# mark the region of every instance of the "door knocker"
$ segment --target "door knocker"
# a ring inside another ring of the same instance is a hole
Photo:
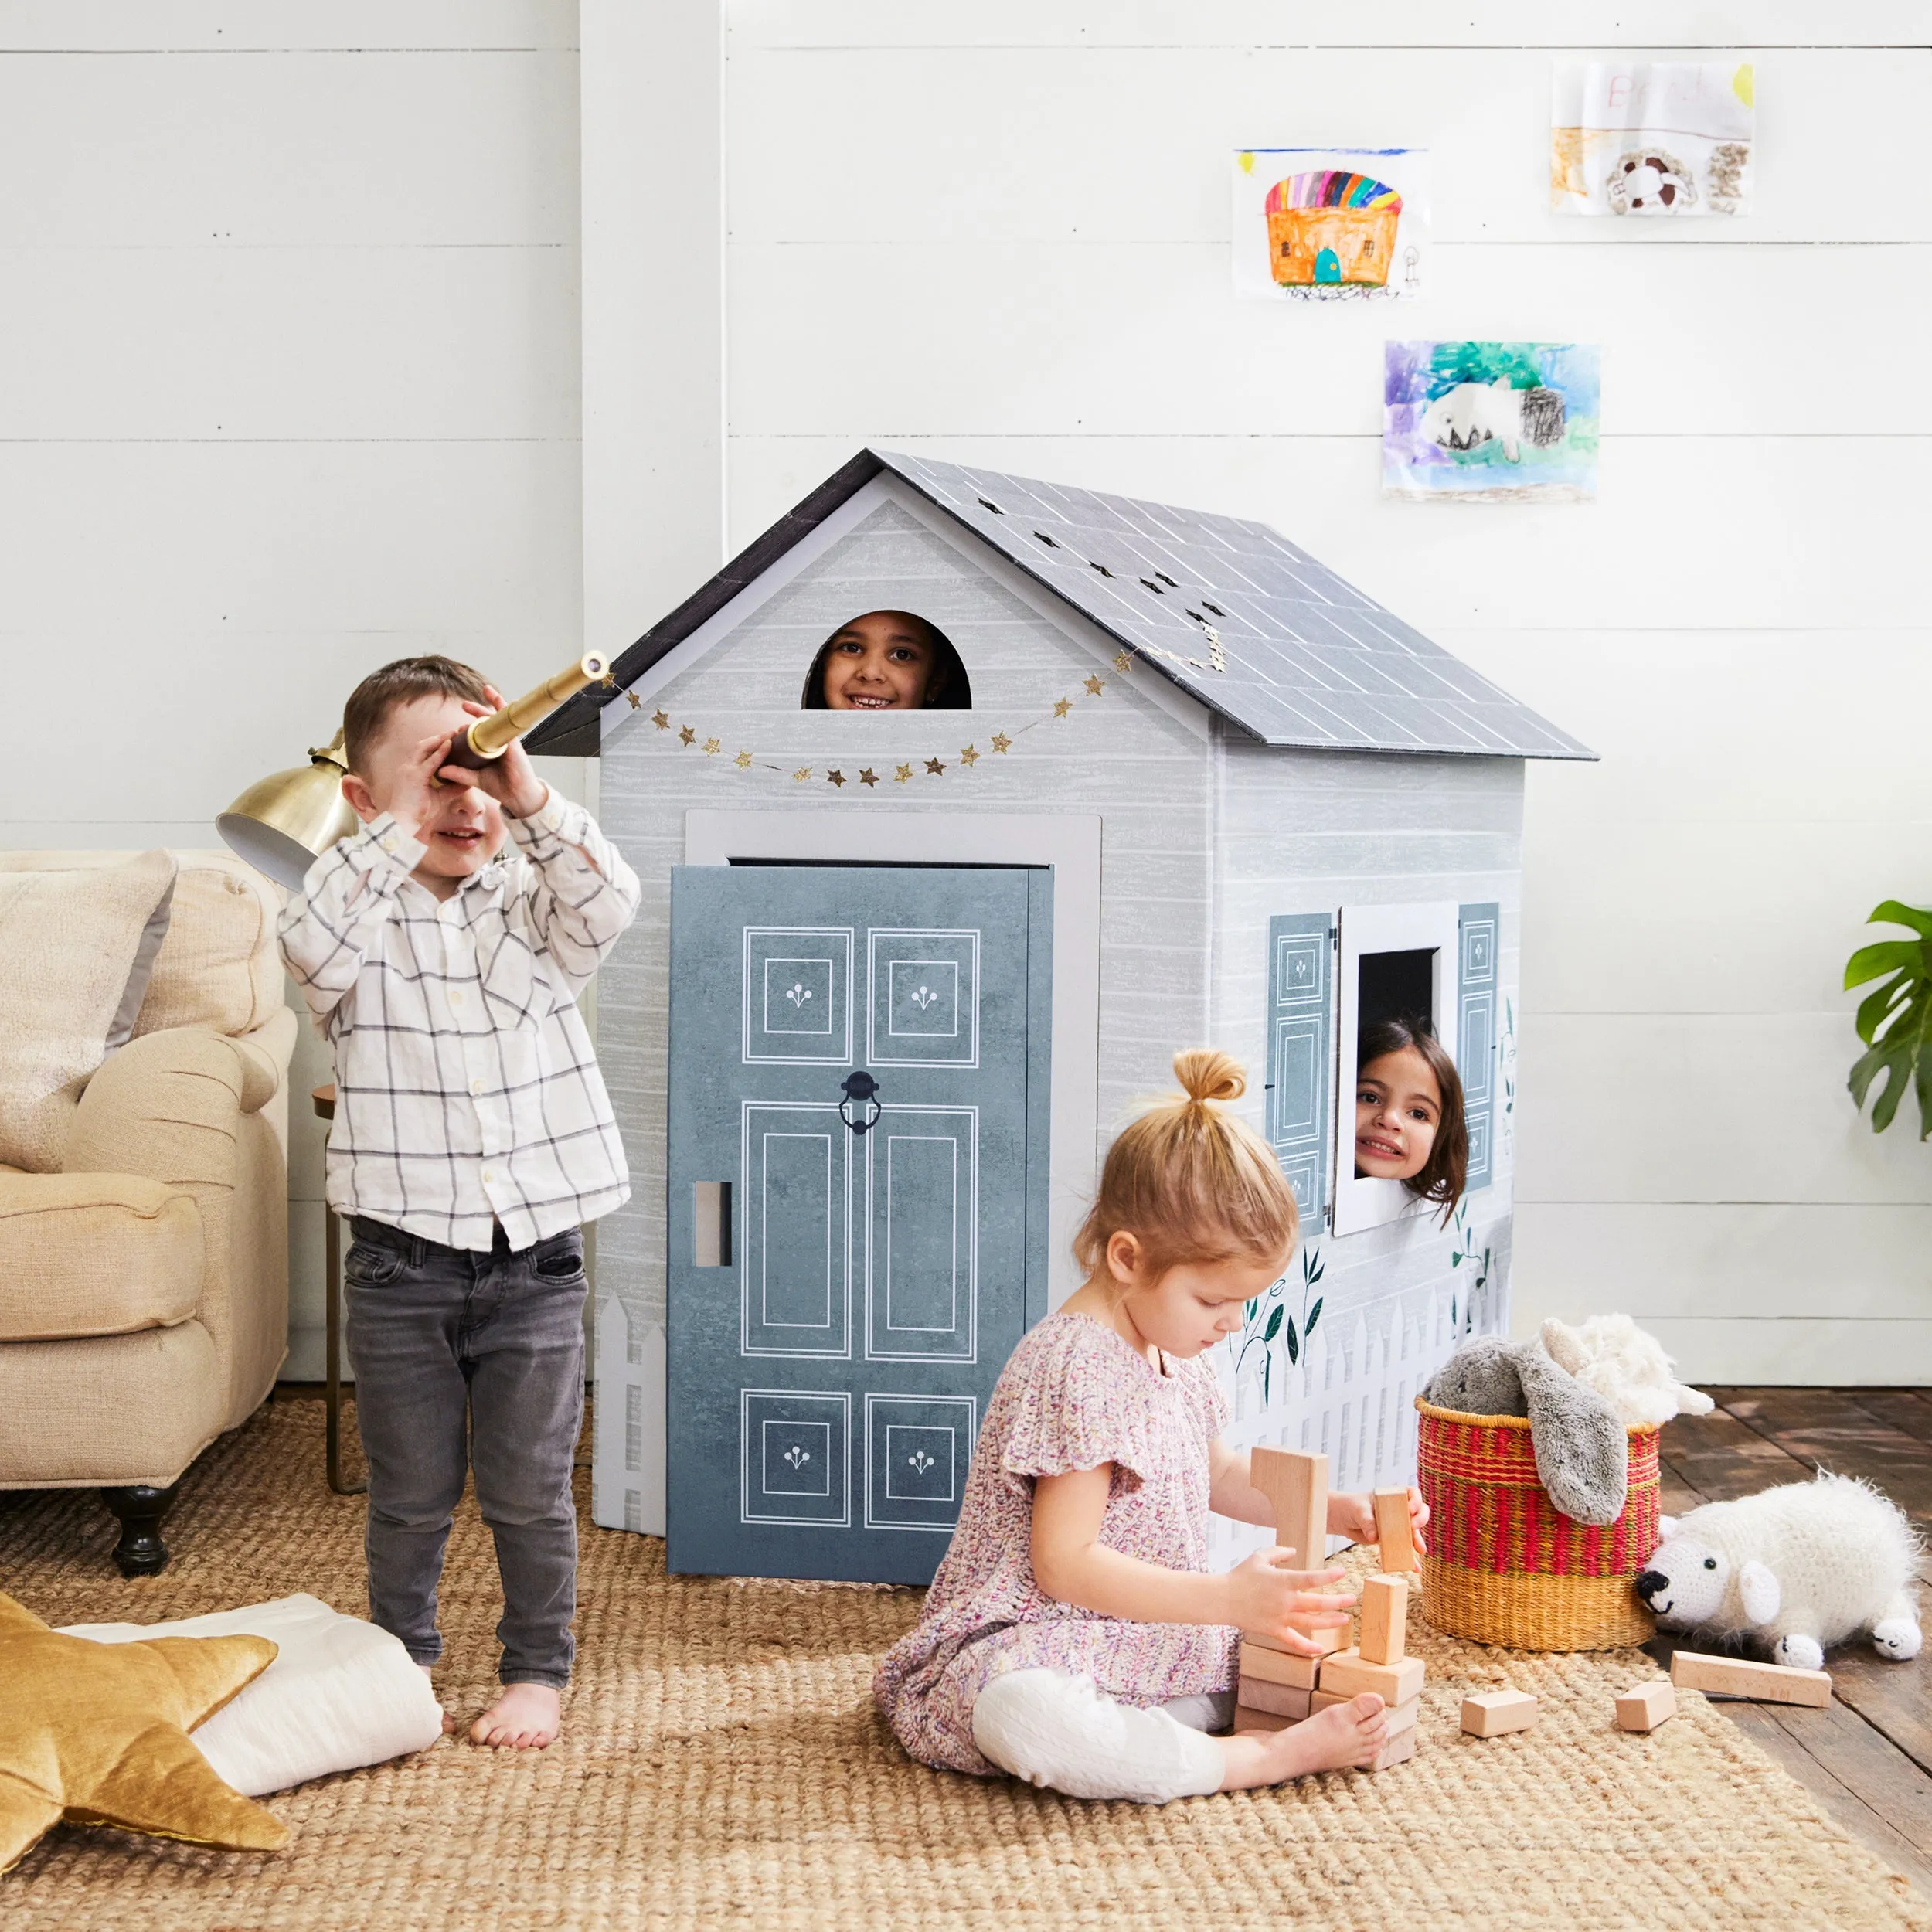
[[[861,1138],[877,1122],[882,1111],[875,1097],[879,1090],[879,1084],[869,1073],[862,1069],[850,1073],[842,1084],[845,1097],[838,1106],[839,1116],[852,1134]],[[861,1111],[859,1117],[855,1117],[852,1110],[855,1102]]]

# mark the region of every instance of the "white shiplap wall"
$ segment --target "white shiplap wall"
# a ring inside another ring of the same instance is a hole
[[[1841,1091],[1851,1039],[1838,969],[1878,897],[1932,898],[1932,842],[1912,730],[1932,704],[1932,655],[1914,583],[1932,402],[1911,373],[1932,278],[1932,206],[1916,185],[1932,84],[1923,0],[1816,5],[1390,4],[1347,19],[1281,0],[993,0],[967,10],[862,0],[682,0],[672,19],[621,0],[583,0],[586,277],[583,570],[580,567],[577,7],[556,0],[9,0],[0,6],[0,665],[19,735],[0,769],[0,840],[15,846],[206,842],[207,814],[265,765],[298,753],[368,664],[433,644],[532,679],[576,641],[620,642],[764,522],[869,438],[1265,516],[1606,753],[1600,767],[1531,767],[1528,790],[1517,1314],[1623,1305],[1659,1326],[1702,1376],[1932,1378],[1932,1155],[1856,1123]],[[1607,346],[1604,502],[1592,509],[1471,511],[1378,502],[1374,396],[1383,334],[1570,335]],[[1759,70],[1759,212],[1734,226],[1564,223],[1543,209],[1549,60],[1564,49],[1751,53]],[[1226,299],[1225,152],[1238,141],[1427,142],[1437,155],[1432,290],[1412,308],[1286,313]],[[314,1137],[297,1151],[298,1304],[313,1318]]]
[[[245,784],[326,737],[352,682],[380,662],[417,650],[446,649],[515,688],[535,682],[580,648],[577,7],[567,0],[6,0],[0,20],[0,655],[11,737],[0,770],[0,845],[52,848],[214,845],[211,818]],[[305,1034],[291,1107],[292,1376],[320,1374],[321,1136],[305,1101],[327,1065]],[[578,789],[579,767],[556,760],[553,777]]]
[[[1932,1153],[1900,1129],[1875,1139],[1842,1091],[1855,1045],[1838,974],[1879,897],[1932,900],[1932,815],[1922,781],[1932,649],[1913,570],[1931,497],[1932,393],[1913,378],[1932,283],[1932,202],[1917,189],[1932,80],[1922,4],[1674,5],[1389,5],[1364,18],[1296,5],[1009,0],[961,10],[861,0],[730,0],[724,72],[728,505],[732,543],[743,542],[866,440],[1265,519],[1602,751],[1602,765],[1531,767],[1526,798],[1515,1319],[1628,1308],[1706,1379],[1932,1380]],[[1593,508],[1406,505],[1378,499],[1380,342],[1391,335],[1586,339],[1605,349],[1602,501]],[[1694,58],[1736,49],[1757,63],[1757,212],[1737,223],[1575,222],[1546,209],[1550,63],[1556,53],[1603,49]],[[1433,281],[1417,304],[1297,311],[1229,299],[1226,154],[1239,144],[1427,145],[1434,152]]]

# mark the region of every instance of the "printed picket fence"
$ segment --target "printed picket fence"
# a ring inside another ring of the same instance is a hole
[[[1226,1440],[1235,1448],[1260,1444],[1319,1451],[1328,1456],[1330,1491],[1359,1491],[1415,1481],[1417,1420],[1413,1400],[1441,1363],[1469,1335],[1503,1332],[1507,1325],[1506,1289],[1500,1281],[1472,1293],[1466,1282],[1451,1280],[1417,1295],[1394,1297],[1324,1322],[1302,1348],[1299,1363],[1291,1364],[1277,1339],[1265,1396],[1257,1351],[1236,1379],[1226,1353],[1216,1359],[1235,1411]],[[1266,1532],[1216,1516],[1210,1520],[1210,1566],[1222,1569],[1273,1540]]]

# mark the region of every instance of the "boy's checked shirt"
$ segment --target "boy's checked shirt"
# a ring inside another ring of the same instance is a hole
[[[586,811],[552,792],[540,810],[522,819],[504,815],[510,836],[495,859],[442,902],[410,876],[426,851],[386,814],[320,856],[281,916],[277,932],[286,963],[333,1051],[338,1100],[327,1155],[327,1199],[339,1214],[360,1215],[459,1249],[488,1250],[498,1222],[513,1251],[613,1210],[628,1196],[628,1170],[610,1104],[575,998],[637,910],[638,880]]]

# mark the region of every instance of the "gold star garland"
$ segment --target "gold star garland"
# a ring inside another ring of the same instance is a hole
[[[1009,733],[996,730],[989,740],[992,755],[1005,756],[1027,732],[1070,718],[1077,703],[1100,698],[1110,680],[1097,672],[1082,680],[1080,693],[1060,696],[1049,709]],[[726,740],[716,735],[700,737],[699,727],[677,720],[662,706],[648,714],[655,731],[674,737],[680,749],[699,748],[707,758],[723,755]],[[892,783],[902,785],[913,782],[917,767],[926,776],[943,778],[950,767],[947,757],[935,755],[895,764],[891,773]],[[807,764],[789,771],[793,783],[804,784],[819,777],[838,791],[855,781],[839,767],[819,768]],[[785,767],[760,758],[750,749],[740,747],[727,762],[739,771],[784,772]],[[975,742],[960,747],[951,763],[970,772],[988,757]],[[869,791],[883,782],[878,770],[866,767],[856,772],[855,782]],[[1113,671],[1124,677],[1132,668],[1133,655],[1124,648],[1112,659]],[[641,711],[644,701],[632,690],[624,693],[632,709]]]

